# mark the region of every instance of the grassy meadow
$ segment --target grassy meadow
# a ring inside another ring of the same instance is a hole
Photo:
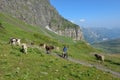
[[[60,54],[62,53],[62,49],[63,45],[67,45],[68,49],[68,52],[69,56],[77,60],[79,60],[93,64],[103,65],[104,66],[115,71],[120,72],[119,67],[120,56],[105,54],[100,50],[98,50],[85,43],[87,42],[81,41],[74,41],[70,38],[62,36],[58,36],[58,35],[51,32],[41,27],[36,26],[32,26],[21,21],[7,14],[0,13],[0,80],[89,80],[118,80],[120,79],[116,77],[110,73],[99,70],[94,67],[87,67],[80,64],[77,64],[56,56],[50,54],[46,54],[45,50],[44,49],[40,49],[33,47],[29,47],[28,50],[28,54],[23,54],[25,53],[20,52],[21,48],[20,46],[12,46],[8,44],[10,38],[14,37],[16,38],[20,38],[21,40],[21,42],[29,44],[32,42],[37,46],[41,43],[45,43],[50,45],[54,45],[55,46],[60,47],[60,51],[53,50],[53,53]],[[106,57],[104,64],[98,64],[98,62],[93,55],[93,53],[101,53],[105,55]]]

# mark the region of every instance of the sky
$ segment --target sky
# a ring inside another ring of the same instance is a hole
[[[120,27],[120,0],[50,0],[51,5],[56,8],[56,9],[59,13],[60,15],[66,19],[67,19],[72,22],[81,26],[82,27],[111,27],[109,28],[114,27]]]

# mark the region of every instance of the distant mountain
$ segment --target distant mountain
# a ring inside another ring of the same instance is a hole
[[[94,47],[99,48],[107,52],[112,53],[120,53],[120,37],[119,39],[109,40],[97,43],[92,44]]]
[[[82,28],[82,30],[84,34],[83,34],[86,41],[90,43],[94,43],[103,41],[108,40],[120,38],[120,28],[119,27],[111,28],[95,27],[90,27],[88,28]]]

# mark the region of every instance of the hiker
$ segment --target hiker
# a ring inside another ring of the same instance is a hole
[[[69,57],[68,56],[67,51],[67,47],[65,46],[64,45],[63,50],[62,57],[65,58]]]

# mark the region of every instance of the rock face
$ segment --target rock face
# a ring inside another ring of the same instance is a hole
[[[39,27],[44,27],[49,26],[50,29],[54,32],[55,32],[60,35],[67,36],[68,36],[76,40],[80,40],[83,39],[82,33],[80,27],[77,25],[72,23],[65,19],[61,16],[58,13],[52,5],[51,7],[49,0],[0,0],[0,12],[7,14],[12,15],[12,16],[22,20],[23,21],[29,24],[35,25]]]

